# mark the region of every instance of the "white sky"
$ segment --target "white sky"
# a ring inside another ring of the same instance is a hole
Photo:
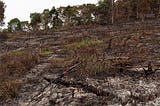
[[[7,24],[9,21],[10,20],[14,18],[18,18],[22,21],[29,20],[30,13],[37,12],[41,12],[45,9],[50,9],[54,6],[56,7],[72,5],[78,5],[86,3],[97,3],[97,0],[2,0],[5,4],[7,6],[5,10],[5,23]]]

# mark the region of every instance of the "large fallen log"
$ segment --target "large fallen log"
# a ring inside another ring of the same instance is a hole
[[[63,73],[57,75],[56,78],[53,79],[49,81],[49,80],[47,81],[51,83],[49,83],[44,87],[41,89],[40,89],[38,93],[32,97],[31,96],[31,101],[29,101],[28,106],[29,106],[32,101],[37,101],[35,104],[39,102],[38,101],[39,95],[40,97],[41,93],[42,95],[46,88],[47,88],[53,83],[58,83],[62,78],[68,74],[69,74],[75,71],[76,70],[72,70],[77,67],[82,63],[80,61],[79,63],[77,62],[76,64],[72,66],[68,69],[64,71],[63,72]],[[48,79],[45,79],[45,76],[44,79],[46,80]],[[36,99],[36,97],[37,97],[37,98]]]
[[[99,89],[93,86],[88,84],[87,82],[83,81],[69,81],[62,79],[65,75],[69,74],[74,72],[76,70],[72,70],[81,64],[81,63],[82,62],[78,63],[72,66],[67,70],[62,73],[63,74],[58,75],[58,77],[56,78],[50,78],[44,77],[45,80],[51,83],[58,84],[68,87],[74,87],[81,88],[85,91],[87,92],[96,94],[98,96],[108,96],[109,94],[109,92],[104,91],[101,89]]]
[[[96,87],[87,83],[88,82],[82,81],[72,81],[74,80],[70,81],[72,80],[57,79],[57,80],[53,82],[53,79],[54,81],[55,79],[48,78],[44,77],[45,80],[49,82],[52,82],[52,83],[62,85],[68,87],[72,87],[81,88],[85,91],[89,93],[93,93],[97,95],[98,96],[108,96],[111,94],[109,92],[105,91],[103,91],[103,90]]]

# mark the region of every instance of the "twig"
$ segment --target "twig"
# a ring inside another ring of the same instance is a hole
[[[72,72],[75,72],[72,70],[81,64],[81,62],[80,63],[78,63],[72,66],[70,68],[62,73],[63,74],[57,75],[57,78],[50,80],[44,77],[44,79],[51,83],[48,83],[45,87],[40,90],[39,93],[36,94],[36,95],[33,96],[33,97],[31,97],[31,101],[30,100],[28,106],[29,106],[32,101],[36,100],[35,97],[39,96],[40,95],[45,91],[46,88],[48,88],[52,83],[56,83],[59,82],[59,81],[62,77],[64,77],[65,75],[72,73]],[[41,96],[40,96],[41,97]],[[38,97],[39,98],[39,97]],[[37,103],[37,102],[36,103]]]

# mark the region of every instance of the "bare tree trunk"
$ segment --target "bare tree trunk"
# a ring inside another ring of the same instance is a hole
[[[136,18],[137,20],[139,16],[138,9],[138,4],[137,2],[137,6],[136,10],[137,8],[136,13]]]
[[[114,0],[111,0],[111,7],[112,11],[111,22],[113,25],[114,21]]]
[[[136,11],[136,18],[138,21],[139,15],[139,7],[138,3],[139,5],[139,0],[137,0],[136,6],[137,4],[136,8],[137,6]]]

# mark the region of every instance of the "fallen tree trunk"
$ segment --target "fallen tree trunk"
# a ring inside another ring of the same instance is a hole
[[[99,89],[93,86],[94,85],[89,85],[87,82],[83,81],[69,81],[62,79],[65,75],[69,74],[74,72],[74,70],[72,70],[81,64],[82,63],[78,63],[74,65],[69,68],[69,69],[65,71],[56,78],[50,78],[44,77],[45,80],[51,83],[58,84],[68,87],[74,87],[81,88],[85,91],[87,92],[96,94],[98,96],[107,96],[111,93],[101,90],[103,89]]]
[[[81,61],[80,63],[76,63],[76,64],[72,66],[68,69],[64,71],[62,71],[64,72],[56,76],[56,78],[52,79],[54,78],[50,79],[44,77],[44,79],[48,81],[49,82],[51,82],[47,84],[44,88],[40,89],[40,90],[37,94],[32,97],[31,96],[31,100],[28,105],[29,106],[30,104],[33,100],[37,100],[38,98],[38,96],[42,94],[45,90],[45,89],[51,85],[53,83],[57,84],[55,83],[57,83],[66,75],[74,72],[76,70],[72,70],[81,64]],[[36,98],[37,96],[37,99]],[[36,103],[37,103],[37,102],[36,101]]]
[[[67,87],[72,87],[81,88],[85,91],[89,93],[93,93],[97,95],[98,96],[108,96],[111,94],[109,92],[105,91],[101,90],[103,89],[98,89],[98,88],[92,85],[89,85],[87,82],[83,81],[73,81],[69,80],[69,81],[62,79],[57,79],[57,80],[53,82],[53,80],[54,80],[56,79],[44,78],[46,81],[51,82],[55,84],[59,84]]]

